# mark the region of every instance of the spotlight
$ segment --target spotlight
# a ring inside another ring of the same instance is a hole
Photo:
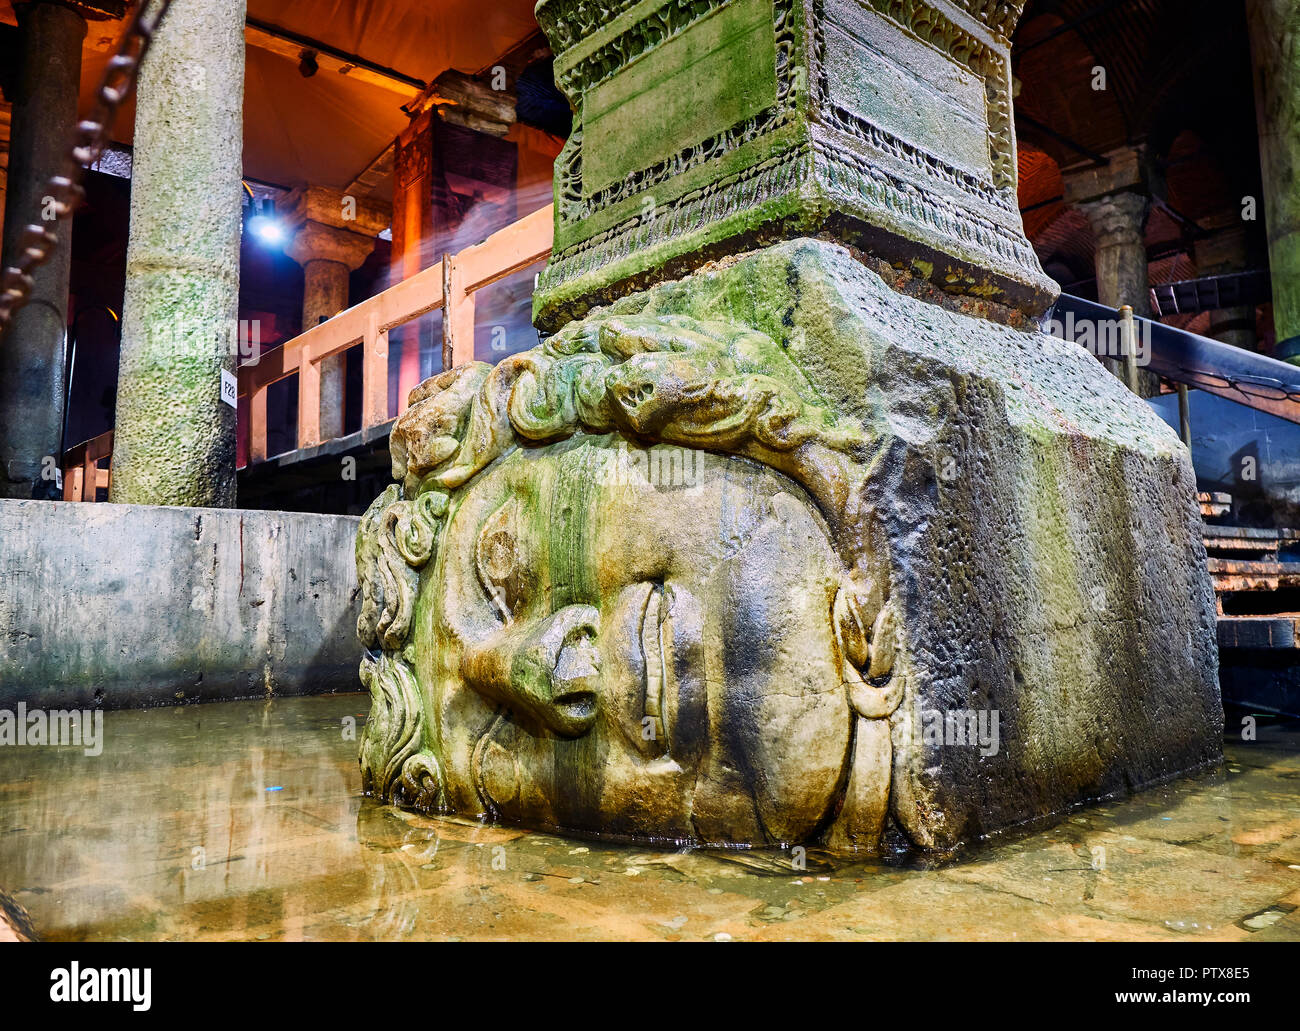
[[[282,243],[286,236],[284,226],[275,216],[274,205],[270,198],[266,198],[253,207],[255,212],[248,220],[248,229],[263,243],[271,245]]]
[[[276,244],[282,242],[285,236],[283,227],[273,219],[259,215],[250,220],[249,225],[250,230],[263,242],[269,244]]]

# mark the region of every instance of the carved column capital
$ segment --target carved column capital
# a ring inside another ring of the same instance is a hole
[[[285,252],[301,265],[320,260],[336,262],[352,270],[361,266],[374,248],[374,238],[331,226],[312,220],[308,220],[301,223],[296,230],[292,241]]]
[[[375,237],[390,225],[391,211],[388,206],[369,198],[360,198],[328,187],[312,186],[292,192],[283,205],[288,223],[294,228],[294,239],[285,252],[304,266],[311,261],[323,260],[334,261],[353,269],[359,267],[373,250]]]
[[[1199,219],[1198,223],[1208,231],[1207,235],[1195,241],[1193,248],[1193,255],[1199,275],[1220,275],[1243,271],[1251,266],[1249,240],[1245,225],[1238,217],[1230,216],[1221,220],[1221,225],[1215,225],[1213,219]]]
[[[290,224],[295,225],[310,221],[363,236],[373,238],[391,225],[391,206],[371,198],[358,196],[323,186],[310,186],[295,190],[286,197],[282,207]]]
[[[1161,195],[1161,174],[1150,148],[1144,144],[1118,148],[1100,156],[1099,160],[1062,168],[1065,201],[1069,204],[1077,204],[1122,191],[1134,191],[1156,195]]]
[[[1093,230],[1099,250],[1117,246],[1144,246],[1145,229],[1151,206],[1151,198],[1135,192],[1122,192],[1107,195],[1076,206],[1088,220]]]
[[[555,247],[535,294],[535,323],[550,332],[595,306],[763,241],[824,235],[926,277],[939,291],[976,296],[1036,318],[1050,306],[1059,287],[1047,278],[1024,232],[1016,197],[1016,160],[1009,35],[1023,7],[1021,0],[714,0],[659,4],[629,0],[539,0],[535,14],[554,51],[555,83],[573,106],[574,126],[556,163]],[[630,219],[628,212],[654,210],[654,218]]]

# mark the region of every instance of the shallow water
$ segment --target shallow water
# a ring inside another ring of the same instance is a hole
[[[103,755],[86,757],[80,748],[0,747],[0,886],[28,909],[41,935],[50,940],[188,939],[660,939],[675,940],[888,939],[1300,940],[1300,725],[1259,716],[1257,741],[1226,740],[1228,760],[1220,770],[1127,799],[1080,810],[1051,829],[980,848],[948,865],[833,863],[813,851],[801,870],[791,852],[658,851],[405,813],[362,799],[349,718],[360,728],[369,701],[363,694],[106,713]]]

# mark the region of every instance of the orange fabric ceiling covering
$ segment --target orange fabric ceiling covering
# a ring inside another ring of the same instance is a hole
[[[347,185],[375,159],[409,121],[399,107],[408,97],[322,69],[310,78],[301,77],[295,61],[249,45],[246,59],[244,161],[248,177],[288,186],[315,184],[339,188]],[[450,67],[475,73],[536,30],[532,0],[248,0],[248,18],[308,38],[425,82]],[[93,92],[103,74],[109,53],[92,48],[120,35],[123,22],[91,21],[83,55],[81,114],[89,113]],[[127,104],[114,126],[113,139],[129,145],[133,138],[134,104]],[[0,0],[0,20],[14,22],[11,3]]]
[[[248,16],[357,55],[400,72],[427,80],[450,66],[474,73],[537,28],[533,13],[535,0],[248,0]]]
[[[244,166],[247,177],[292,186],[307,184],[343,188],[368,166],[410,121],[400,107],[405,100],[395,93],[322,70],[309,79],[302,77],[292,60],[248,46],[245,72],[244,135]],[[429,74],[411,73],[427,79]]]

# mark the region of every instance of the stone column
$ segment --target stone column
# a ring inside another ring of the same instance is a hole
[[[392,248],[390,258],[390,282],[396,284],[433,265],[442,258],[441,248],[448,244],[458,214],[453,193],[447,180],[443,153],[435,138],[436,112],[428,108],[412,120],[395,141]],[[390,348],[399,348],[398,398],[404,398],[421,380],[420,345],[433,346],[427,320],[394,329],[389,336]]]
[[[287,253],[304,268],[303,333],[348,307],[349,273],[363,263],[373,250],[375,235],[389,225],[390,216],[385,206],[320,187],[311,187],[292,201],[290,219],[298,225]],[[322,361],[320,389],[321,403],[320,421],[321,439],[327,440],[344,434],[344,403],[345,357],[341,354]]]
[[[49,261],[34,273],[35,285],[26,306],[17,312],[0,345],[0,496],[19,498],[55,496],[53,478],[42,480],[42,466],[49,457],[57,462],[63,421],[65,353],[71,250],[71,222],[59,227],[59,241]],[[21,61],[13,103],[2,261],[6,268],[17,262],[20,236],[28,225],[40,223],[47,212],[45,183],[61,171],[76,119],[85,18],[72,7],[60,3],[36,2],[16,5]]]
[[[1257,325],[1256,308],[1249,306],[1236,306],[1211,311],[1206,335],[1221,342],[1249,351],[1257,351]]]
[[[1128,148],[1109,155],[1112,164],[1101,168],[1091,167],[1066,173],[1064,177],[1066,201],[1075,205],[1090,222],[1096,242],[1095,265],[1099,303],[1114,308],[1130,305],[1138,317],[1151,317],[1150,286],[1145,234],[1151,203],[1150,194],[1147,190],[1148,156],[1140,149]],[[1149,397],[1159,393],[1158,378],[1142,369],[1139,377],[1142,396]],[[1115,375],[1124,379],[1123,362],[1103,358],[1102,363]]]
[[[1096,241],[1096,268],[1099,302],[1117,308],[1125,304],[1132,306],[1136,314],[1144,317],[1150,315],[1149,272],[1144,237],[1145,227],[1150,208],[1150,199],[1135,193],[1115,193],[1078,206],[1092,227]]]
[[[1294,0],[1248,0],[1246,5],[1255,73],[1256,97],[1264,191],[1264,209],[1268,231],[1278,358],[1300,363],[1300,5]]]
[[[174,0],[144,64],[138,88],[129,235],[111,498],[114,502],[227,507],[235,505],[236,410],[221,399],[222,371],[234,374],[238,348],[232,347],[238,312],[244,65],[245,0]]]

